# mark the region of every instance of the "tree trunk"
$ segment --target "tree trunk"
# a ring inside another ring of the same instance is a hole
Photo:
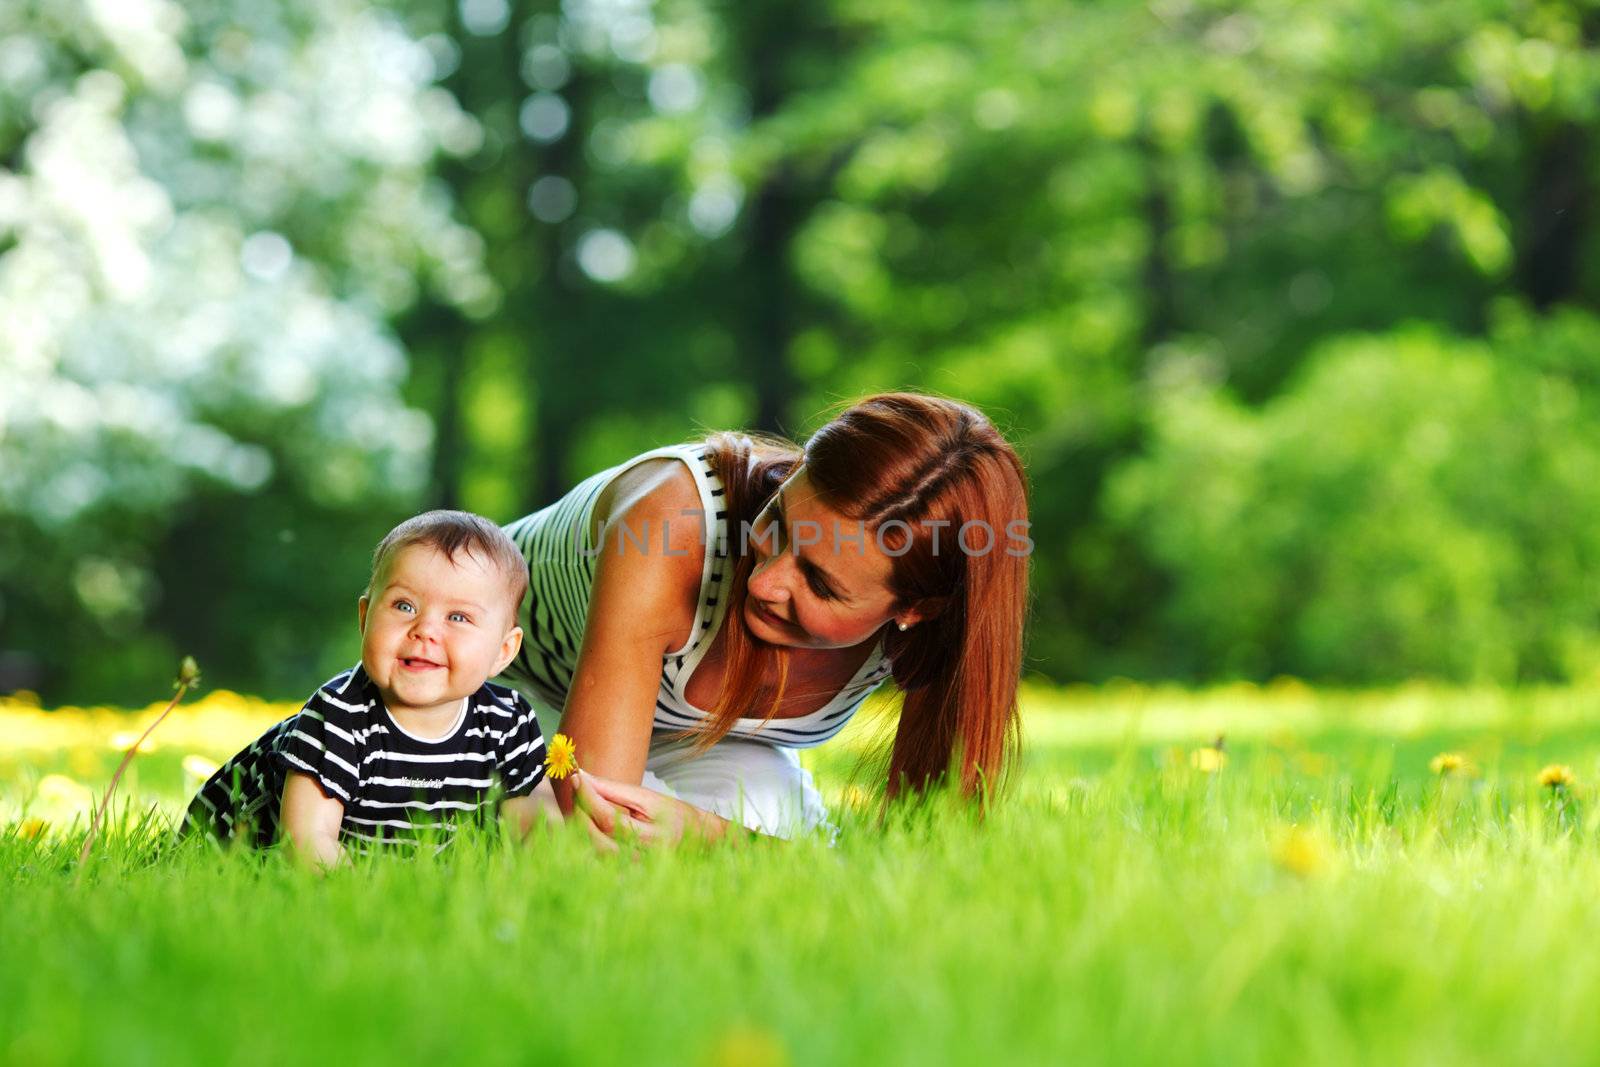
[[[1518,231],[1516,277],[1519,288],[1540,311],[1578,295],[1582,265],[1581,260],[1595,192],[1589,173],[1590,142],[1585,130],[1573,122],[1564,122],[1535,136],[1531,174]]]
[[[797,389],[787,357],[792,335],[790,303],[793,298],[788,262],[789,247],[798,221],[783,172],[770,176],[753,200],[750,216],[750,239],[746,250],[753,277],[746,328],[749,343],[749,372],[756,399],[755,429],[787,436],[788,406]]]

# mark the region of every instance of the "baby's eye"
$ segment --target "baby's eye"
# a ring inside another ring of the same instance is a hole
[[[415,610],[414,606],[408,600],[400,599],[395,601],[393,605],[396,610],[409,613]]]
[[[449,616],[449,621],[458,622],[470,623],[471,619],[465,613],[459,612],[451,612]]]

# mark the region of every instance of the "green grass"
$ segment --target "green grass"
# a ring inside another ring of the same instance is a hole
[[[189,851],[153,859],[136,834],[113,835],[76,882],[74,833],[0,839],[0,1062],[15,1063],[284,1063],[327,1057],[355,1062],[590,1063],[1581,1063],[1600,1049],[1600,953],[1600,808],[1589,788],[1600,773],[1600,724],[1586,721],[1592,693],[1341,693],[1108,690],[1074,694],[1030,693],[1029,754],[1009,801],[984,823],[940,803],[880,825],[846,804],[840,844],[740,845],[599,858],[570,833],[552,832],[525,849],[485,838],[431,861],[366,863],[319,880],[267,859]],[[180,754],[160,750],[143,773],[140,798],[179,803]],[[1437,780],[1426,762],[1444,748],[1470,752],[1481,777]],[[1189,753],[1223,731],[1228,761],[1216,775],[1194,769]],[[1571,764],[1579,782],[1565,795],[1541,788],[1533,776],[1547,762]],[[820,752],[815,768],[828,786],[852,763],[849,749]],[[38,780],[32,766],[63,755],[9,751],[16,783]]]

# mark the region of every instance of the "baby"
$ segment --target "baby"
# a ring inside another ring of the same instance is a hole
[[[503,530],[475,514],[442,510],[423,513],[395,527],[376,548],[367,591],[358,601],[362,661],[318,688],[299,713],[275,725],[225,764],[204,784],[188,809],[182,830],[264,847],[286,839],[297,858],[323,868],[341,861],[345,846],[364,853],[383,843],[415,848],[425,835],[447,843],[461,819],[482,822],[499,799],[499,811],[525,835],[541,811],[555,812],[554,796],[544,776],[546,748],[532,708],[519,693],[487,682],[517,655],[523,635],[515,620],[529,575],[522,555]]]

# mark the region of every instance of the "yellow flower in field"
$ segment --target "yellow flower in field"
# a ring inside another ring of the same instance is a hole
[[[1216,773],[1224,767],[1227,758],[1225,753],[1217,747],[1208,746],[1191,751],[1189,758],[1190,765],[1203,773],[1210,774]]]
[[[779,1038],[768,1030],[748,1025],[736,1025],[722,1034],[709,1049],[706,1061],[709,1067],[788,1067],[790,1060],[786,1048]]]
[[[40,800],[70,806],[87,806],[94,802],[94,794],[88,787],[62,774],[48,774],[41,778],[36,788],[36,795]]]
[[[557,733],[552,738],[545,763],[546,768],[550,777],[557,780],[563,779],[578,770],[574,742],[565,734]]]
[[[1324,754],[1308,751],[1295,753],[1293,759],[1294,766],[1303,774],[1320,777],[1330,775],[1335,770],[1335,764],[1332,758]]]
[[[1537,779],[1540,785],[1553,790],[1571,787],[1575,782],[1575,776],[1569,766],[1558,764],[1549,764],[1539,772]]]
[[[1278,832],[1271,851],[1272,859],[1279,868],[1298,877],[1307,878],[1319,874],[1329,866],[1329,849],[1326,841],[1318,832],[1292,825]]]
[[[18,826],[18,836],[27,839],[36,839],[42,836],[48,828],[48,824],[45,820],[37,818],[27,818]]]
[[[1454,752],[1445,752],[1435,756],[1429,763],[1430,770],[1437,776],[1443,777],[1460,772],[1464,774],[1470,772],[1470,762],[1462,754]]]
[[[873,799],[871,792],[859,785],[853,783],[846,786],[843,791],[840,800],[842,807],[854,810],[865,810],[871,806]]]

